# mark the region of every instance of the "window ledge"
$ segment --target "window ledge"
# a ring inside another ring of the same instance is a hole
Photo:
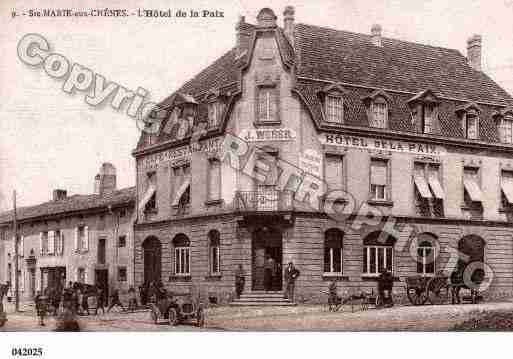
[[[220,274],[212,274],[207,276],[206,275],[205,280],[210,281],[220,281],[222,279],[222,275]]]
[[[393,201],[389,200],[377,200],[371,199],[366,202],[370,205],[381,206],[391,207],[394,205]]]
[[[349,281],[349,276],[340,274],[332,273],[323,273],[322,277],[323,281]]]
[[[189,275],[184,276],[178,275],[173,275],[169,276],[169,282],[191,282],[191,276]]]
[[[208,206],[212,206],[221,205],[225,202],[224,201],[223,199],[211,199],[213,200],[209,200],[205,201],[205,205]]]
[[[281,121],[277,120],[270,121],[260,120],[255,120],[253,123],[254,126],[257,127],[269,125],[270,126],[276,126],[281,125]]]
[[[362,275],[361,277],[362,281],[378,281],[379,277],[379,275]],[[400,278],[395,276],[393,277],[394,281],[395,282],[400,282]]]

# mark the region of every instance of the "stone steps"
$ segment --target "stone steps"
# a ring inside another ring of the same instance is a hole
[[[251,291],[253,292],[247,292],[242,294],[240,298],[233,300],[229,305],[236,306],[292,306],[296,305],[296,304],[287,299],[283,298],[283,294],[284,293],[280,292]]]

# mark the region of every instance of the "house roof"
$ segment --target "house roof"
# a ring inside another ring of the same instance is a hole
[[[45,202],[37,205],[17,208],[17,219],[21,221],[33,218],[65,214],[71,212],[81,211],[102,208],[109,206],[120,206],[129,205],[135,202],[135,198],[136,194],[135,187],[129,187],[112,192],[101,196],[97,194],[81,195],[73,195],[61,200]],[[0,213],[0,223],[7,223],[13,221],[13,210]]]
[[[480,125],[483,130],[479,132],[482,140],[498,142],[497,130],[490,115],[494,111],[500,111],[502,106],[513,106],[513,98],[487,75],[470,67],[465,57],[456,50],[387,38],[383,38],[381,48],[372,44],[370,35],[357,33],[298,23],[295,28],[294,51],[281,28],[277,27],[275,35],[283,62],[287,65],[295,64],[297,79],[294,89],[304,101],[318,124],[322,119],[321,101],[316,94],[330,84],[340,84],[350,89],[346,124],[369,126],[362,100],[380,88],[392,97],[390,129],[404,131],[416,131],[410,122],[411,116],[406,104],[412,97],[429,89],[446,103],[440,108],[441,135],[451,137],[464,137],[454,110],[468,102],[497,104],[484,109],[482,116],[486,117]],[[206,112],[201,105],[201,95],[216,90],[231,96],[240,90],[240,71],[249,63],[258,29],[255,25],[244,23],[239,25],[247,35],[241,38],[241,51],[233,48],[211,64],[161,103],[165,107],[172,106],[176,93],[191,94],[200,104],[200,117],[204,119]],[[143,132],[138,147],[144,145],[146,136]],[[169,136],[160,136],[158,141],[169,140]]]

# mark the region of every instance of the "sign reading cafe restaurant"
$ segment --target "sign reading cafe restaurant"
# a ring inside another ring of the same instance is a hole
[[[441,155],[446,153],[445,148],[440,146],[418,142],[402,141],[381,139],[368,137],[352,136],[337,134],[322,134],[320,140],[323,144],[371,150],[380,150],[405,153],[427,155]]]

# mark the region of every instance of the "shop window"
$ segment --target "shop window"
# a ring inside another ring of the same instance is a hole
[[[330,229],[325,232],[324,245],[324,274],[342,274],[343,270],[343,232],[337,229]]]

